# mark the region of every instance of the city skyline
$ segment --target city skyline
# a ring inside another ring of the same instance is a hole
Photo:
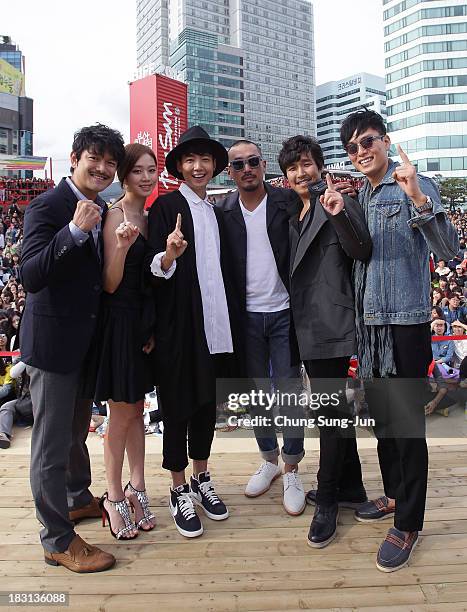
[[[385,44],[385,68],[388,121],[388,130],[416,164],[419,171],[430,176],[438,174],[448,177],[466,176],[467,170],[467,5],[459,0],[437,0],[436,5],[418,0],[403,4],[395,0],[384,0],[383,9]]]
[[[307,0],[275,0],[274,11],[269,10],[270,0],[253,0],[246,4],[235,0],[155,0],[137,0],[137,61],[139,67],[151,63],[156,71],[165,69],[167,65],[175,69],[188,86],[189,125],[199,124],[227,148],[240,139],[245,138],[261,145],[267,176],[281,175],[276,154],[285,139],[296,133],[315,134],[315,74],[313,16],[312,4]],[[225,172],[213,181],[218,184],[233,184]]]
[[[127,141],[129,137],[129,97],[127,84],[136,66],[136,18],[135,3],[124,1],[92,3],[85,0],[71,13],[72,19],[59,19],[62,4],[56,0],[45,0],[40,6],[31,4],[26,12],[15,7],[2,16],[2,34],[9,35],[22,49],[26,57],[27,95],[35,99],[35,121],[34,150],[37,155],[50,155],[54,161],[54,178],[58,179],[69,171],[68,156],[74,131],[83,125],[101,121],[121,130]],[[383,57],[382,14],[381,6],[369,6],[364,0],[354,0],[351,8],[345,0],[315,0],[313,4],[315,20],[316,83],[342,78],[347,74],[363,71],[384,75]],[[342,47],[345,40],[349,40],[349,53]],[[44,14],[51,16],[44,21]]]

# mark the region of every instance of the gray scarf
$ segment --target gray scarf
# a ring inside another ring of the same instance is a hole
[[[364,299],[369,261],[363,261],[355,260],[353,269],[355,293],[356,334],[358,363],[357,376],[361,379],[372,379],[375,373],[382,377],[396,374],[396,370],[393,351],[393,341],[391,325],[366,325],[364,319]],[[367,182],[364,188],[363,197],[359,199],[368,225],[369,218],[370,184]]]

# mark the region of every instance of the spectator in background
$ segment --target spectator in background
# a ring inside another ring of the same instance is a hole
[[[442,308],[439,306],[433,306],[431,312],[432,321],[438,319],[444,320],[444,316]]]
[[[448,282],[447,277],[443,276],[439,278],[438,285],[439,290],[442,292],[444,298],[448,298],[447,297],[450,292],[448,286]]]
[[[439,306],[445,296],[444,296],[442,291],[438,288],[434,288],[432,292],[432,305],[435,306]]]
[[[434,361],[438,364],[451,364],[454,353],[454,346],[453,341],[447,340],[435,341],[431,343]],[[431,324],[432,336],[443,336],[447,334],[447,324],[445,320],[441,319],[435,319]]]
[[[11,274],[17,279],[19,278],[20,264],[20,258],[18,254],[15,252],[12,256],[12,264],[10,270],[11,270]]]
[[[14,382],[10,374],[11,364],[6,362],[5,358],[0,358],[0,406],[14,397]],[[0,353],[6,350],[7,335],[0,330]]]
[[[1,293],[1,295],[3,303],[3,308],[7,310],[10,308],[15,308],[13,295],[11,292],[8,288],[4,288]]]
[[[454,350],[454,358],[453,363],[460,371],[460,376],[461,380],[467,379],[467,325],[459,321],[453,321],[451,328],[453,336],[464,336],[465,334],[466,339],[457,340],[453,340]]]
[[[32,401],[29,390],[29,377],[26,372],[26,364],[21,361],[12,366],[9,373],[12,380],[16,380],[17,397],[6,402],[0,407],[0,449],[8,449],[11,444],[13,424],[19,420],[24,425],[32,425],[33,421]]]
[[[458,320],[462,322],[467,322],[467,313],[466,308],[460,305],[460,299],[459,294],[455,292],[452,292],[447,295],[448,301],[448,305],[443,308],[443,312],[444,318],[449,325],[452,324],[453,321]]]
[[[449,275],[451,271],[449,267],[447,267],[445,261],[443,260],[439,260],[438,263],[437,267],[435,269],[435,273],[439,275],[440,276],[445,276]]]
[[[465,287],[467,283],[467,273],[462,266],[463,265],[457,265],[456,268],[457,281],[460,287]]]
[[[11,351],[13,351],[17,340],[17,336],[21,315],[19,311],[14,311],[9,314],[9,325],[10,331],[9,338],[10,336],[9,349]]]

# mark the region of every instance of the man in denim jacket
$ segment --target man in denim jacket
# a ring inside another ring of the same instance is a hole
[[[436,184],[430,178],[419,175],[402,149],[397,146],[402,165],[388,158],[390,143],[382,117],[373,111],[365,110],[350,114],[341,125],[341,140],[355,168],[367,177],[359,195],[373,243],[372,257],[368,262],[356,262],[354,271],[359,375],[365,379],[375,379],[366,385],[366,395],[371,414],[376,421],[375,434],[378,439],[378,455],[383,480],[385,495],[360,507],[354,516],[362,522],[373,522],[394,516],[394,527],[390,529],[378,552],[376,565],[381,571],[392,572],[406,565],[417,542],[419,532],[423,527],[427,483],[428,463],[423,402],[418,400],[420,381],[425,378],[432,358],[430,338],[430,284],[429,255],[432,250],[438,258],[449,260],[457,254],[459,247],[457,233],[444,211]],[[390,377],[398,377],[398,380],[386,381]]]

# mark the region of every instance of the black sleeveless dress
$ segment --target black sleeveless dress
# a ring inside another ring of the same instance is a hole
[[[145,288],[143,267],[146,239],[140,234],[127,253],[122,280],[116,291],[112,295],[104,292],[103,296],[98,337],[97,377],[95,399],[99,401],[106,401],[110,399],[116,402],[134,403],[144,399],[145,393],[154,389],[153,377],[152,356],[141,351],[153,332],[155,308],[150,288]]]

